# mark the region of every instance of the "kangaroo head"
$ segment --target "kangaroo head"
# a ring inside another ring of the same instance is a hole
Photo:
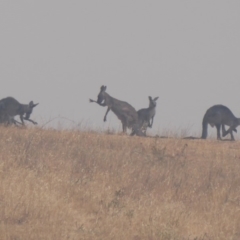
[[[103,86],[103,84],[100,89],[100,93],[98,95],[97,103],[102,103],[105,98],[105,92],[107,88],[107,86]]]
[[[30,101],[26,111],[25,119],[26,117],[28,119],[30,116],[32,112],[34,107],[35,107],[40,103],[34,104],[33,101]]]
[[[159,97],[155,97],[153,100],[151,96],[149,96],[149,107],[156,107],[157,102],[156,104],[156,102]]]

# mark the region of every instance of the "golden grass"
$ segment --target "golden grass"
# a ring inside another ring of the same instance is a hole
[[[93,133],[89,132],[7,128],[1,127],[0,150],[0,239],[20,240],[41,239],[57,240],[66,239],[117,239],[142,240],[149,239],[186,240],[229,239],[236,240],[240,239],[240,142],[221,142],[213,140],[195,140],[144,138]]]

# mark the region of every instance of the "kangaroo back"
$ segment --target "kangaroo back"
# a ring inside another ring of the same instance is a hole
[[[12,97],[7,97],[0,100],[0,104],[1,102],[4,106],[4,112],[10,116],[14,116],[17,115],[21,107],[21,105],[17,100]]]

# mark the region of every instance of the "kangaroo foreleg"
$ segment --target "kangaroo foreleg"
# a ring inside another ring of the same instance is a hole
[[[100,103],[94,100],[90,99],[89,100],[91,103],[94,102],[103,107],[107,106],[105,102],[104,103]]]
[[[227,132],[225,128],[225,126],[226,125],[222,124],[222,135],[223,137],[227,135],[227,133],[225,132]],[[233,129],[232,130],[232,131],[237,132],[237,129],[235,128]]]
[[[33,123],[35,125],[38,123],[28,118],[25,118],[23,119]]]
[[[223,130],[222,136],[224,137],[228,134],[233,132],[231,131],[235,131],[236,132],[237,131],[235,127],[236,126],[231,126],[228,130],[224,132]]]

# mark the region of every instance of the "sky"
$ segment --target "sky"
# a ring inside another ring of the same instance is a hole
[[[200,135],[203,116],[207,109],[216,104],[222,104],[230,108],[235,115],[240,118],[240,1],[211,1],[207,0],[197,1],[176,0],[168,1],[124,1],[95,1],[61,1],[44,0],[40,1],[0,1],[0,29],[1,33],[0,44],[0,98],[11,96],[17,99],[20,103],[39,102],[32,115],[33,119],[41,125],[48,123],[49,126],[66,128],[78,126],[101,130],[111,128],[121,132],[121,123],[113,113],[109,113],[107,122],[102,122],[106,109],[94,103],[89,103],[89,98],[96,99],[101,85],[106,85],[108,94],[120,100],[127,101],[137,110],[148,107],[148,96],[159,97],[153,127],[148,133],[153,134],[166,131],[182,131],[187,130],[188,134]]]

